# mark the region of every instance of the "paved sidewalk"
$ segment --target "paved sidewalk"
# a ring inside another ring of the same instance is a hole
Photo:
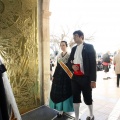
[[[96,119],[94,120],[120,120],[119,115],[120,117],[120,88],[117,88],[116,85],[116,76],[113,70],[113,68],[110,72],[110,75],[111,79],[105,80],[103,80],[104,73],[103,71],[96,73],[98,74],[97,83],[97,88],[93,90],[93,94],[94,106],[94,111],[95,117]]]

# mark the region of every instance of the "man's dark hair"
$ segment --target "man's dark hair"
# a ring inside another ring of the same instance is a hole
[[[84,39],[84,33],[80,30],[78,30],[74,32],[73,35],[78,34],[80,38],[82,36],[83,41]]]
[[[68,45],[66,41],[61,41],[60,43],[64,42],[66,45],[67,48],[68,46]]]

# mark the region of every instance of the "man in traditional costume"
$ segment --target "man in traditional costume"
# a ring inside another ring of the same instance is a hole
[[[93,90],[91,89],[96,87],[96,54],[93,45],[85,43],[84,40],[84,35],[82,31],[78,30],[73,33],[74,40],[77,45],[76,46],[72,48],[69,60],[68,61],[68,67],[73,71],[72,84],[73,103],[75,114],[75,120],[79,120],[79,109],[81,101],[81,92],[82,92],[85,104],[88,105],[89,113],[88,118],[87,116],[86,120],[94,120],[93,109],[92,91]]]

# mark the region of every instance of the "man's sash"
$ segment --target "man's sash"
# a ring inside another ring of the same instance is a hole
[[[58,62],[60,65],[70,78],[71,80],[73,75],[73,74],[65,64],[61,61]]]

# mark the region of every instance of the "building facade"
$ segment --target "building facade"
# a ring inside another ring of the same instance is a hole
[[[47,103],[49,98],[50,83],[49,78],[50,80],[50,50],[49,46],[50,42],[49,33],[49,18],[50,14],[49,9],[49,0],[1,0],[0,3],[0,55],[3,59],[6,66],[10,82],[20,113],[24,113],[35,108],[39,107],[39,106]]]

